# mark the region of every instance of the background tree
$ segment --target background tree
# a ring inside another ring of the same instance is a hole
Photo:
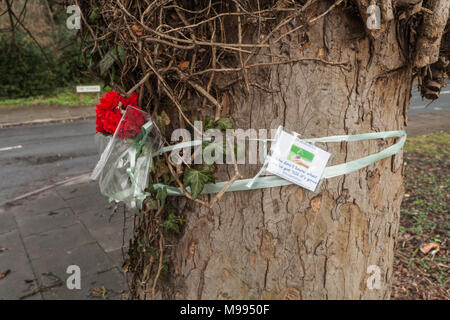
[[[202,119],[208,126],[223,129],[223,119],[231,119],[236,128],[275,128],[281,125],[306,137],[314,137],[406,129],[408,117],[408,107],[413,78],[417,78],[423,95],[436,99],[446,77],[447,60],[440,50],[449,12],[450,0],[371,1],[367,0],[247,1],[134,1],[81,1],[86,61],[122,93],[140,92],[140,105],[147,108],[170,138],[171,129],[181,127],[191,128],[194,117]],[[130,292],[134,298],[241,299],[389,299],[392,278],[393,248],[398,227],[400,205],[403,195],[403,158],[401,152],[357,172],[323,181],[314,193],[295,186],[240,192],[225,193],[217,203],[213,196],[202,196],[194,200],[166,198],[165,192],[150,190],[154,196],[147,199],[142,213],[135,217],[135,238],[131,243],[124,270],[130,272]],[[343,163],[377,152],[395,142],[390,140],[321,145],[332,155],[331,164]],[[174,166],[164,158],[159,158],[151,180],[182,186],[183,175],[197,167]],[[211,169],[219,182],[237,177],[233,165],[219,165]],[[374,288],[367,285],[372,264],[381,270],[380,286]],[[238,167],[239,176],[253,177],[259,166],[244,165]],[[378,5],[381,20],[369,22],[373,4]]]
[[[0,49],[2,53],[0,57],[0,97],[9,99],[19,97],[26,97],[54,93],[56,88],[62,88],[86,80],[86,76],[80,75],[84,70],[80,69],[79,56],[80,44],[77,40],[76,31],[67,29],[66,24],[67,15],[65,3],[45,0],[0,0]]]

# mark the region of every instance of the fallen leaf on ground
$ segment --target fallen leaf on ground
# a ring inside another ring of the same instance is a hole
[[[98,297],[104,299],[106,298],[107,291],[105,287],[103,285],[101,288],[97,288],[95,287],[91,289],[91,296],[96,297]]]
[[[9,269],[5,271],[6,272],[0,273],[0,279],[2,279],[6,277],[11,271]]]
[[[433,256],[438,252],[439,252],[440,248],[439,244],[435,243],[423,243],[420,245],[420,249],[422,253],[427,254],[430,252]]]
[[[128,272],[130,264],[130,262],[128,259],[124,261],[122,269],[122,273],[124,273],[124,274]]]
[[[47,286],[40,286],[28,292],[19,298],[21,300],[34,295],[40,292],[43,292],[55,287],[59,287],[63,285],[63,281],[59,280],[54,283]],[[47,274],[42,274],[45,275]]]

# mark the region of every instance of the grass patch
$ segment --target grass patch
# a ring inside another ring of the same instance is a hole
[[[450,154],[450,146],[449,148],[450,140],[450,132],[443,132],[410,138],[408,138],[405,144],[405,152],[417,152],[423,154],[427,154],[427,156],[437,156],[439,159],[442,155],[448,157]]]
[[[400,215],[400,224],[395,253],[396,258],[394,269],[395,274],[392,297],[396,299],[450,299],[450,266],[450,260],[447,254],[447,245],[446,241],[450,236],[450,198],[448,190],[450,189],[450,132],[442,132],[434,134],[420,136],[408,139],[405,145],[405,186],[406,192],[402,204]],[[422,243],[436,243],[440,245],[440,250],[435,256],[423,254],[419,249]]]
[[[41,105],[52,105],[71,106],[90,105],[94,105],[98,104],[98,98],[96,93],[81,94],[80,96],[77,95],[75,86],[73,87],[57,89],[55,93],[51,95],[46,95],[36,96],[24,98],[6,99],[0,98],[0,106],[11,106],[20,105],[24,106]]]

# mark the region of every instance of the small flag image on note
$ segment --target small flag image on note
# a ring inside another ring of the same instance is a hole
[[[281,131],[277,137],[271,149],[272,154],[270,156],[266,171],[279,176],[309,190],[314,192],[321,178],[331,154],[319,148],[300,139],[296,136],[285,131]]]
[[[309,168],[314,158],[314,154],[294,144],[291,146],[290,152],[288,156],[288,159],[298,165],[302,166],[306,168]]]

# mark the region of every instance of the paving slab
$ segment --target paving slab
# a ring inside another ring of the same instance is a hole
[[[88,276],[88,282],[91,288],[100,288],[100,290],[103,286],[106,290],[106,294],[105,299],[117,300],[122,298],[125,293],[125,296],[128,289],[125,277],[117,268],[113,268],[113,269],[93,275]]]
[[[109,203],[108,199],[99,193],[93,193],[95,194],[90,194],[86,196],[72,198],[65,201],[74,212],[76,214],[82,214],[86,212],[98,211],[103,210],[107,212],[111,211],[114,207],[114,203]]]
[[[106,253],[114,265],[116,267],[120,270],[122,269],[124,258],[123,260],[122,248],[120,248]],[[127,244],[124,248],[123,251],[126,257],[128,250],[128,242]]]
[[[51,254],[63,254],[85,244],[95,242],[95,240],[92,236],[80,222],[77,222],[70,226],[57,229],[36,235],[28,236],[23,239],[31,259],[43,258],[47,257]]]
[[[99,273],[87,276],[82,281],[80,290],[76,289],[70,290],[65,286],[56,287],[43,292],[44,299],[49,300],[118,300],[122,299],[122,296],[126,294],[127,288],[124,276],[115,268]]]
[[[31,235],[36,235],[51,231],[63,227],[67,227],[75,224],[78,221],[70,208],[64,208],[37,215],[29,216],[17,216],[17,223],[21,231],[22,237],[27,237]]]
[[[5,212],[7,211],[3,208],[0,208],[0,235],[11,231],[17,229],[17,227],[15,219],[13,213],[9,212]]]
[[[72,185],[62,186],[55,188],[55,191],[65,200],[87,196],[100,193],[98,183],[94,181],[92,182],[88,181],[87,183],[80,185]]]
[[[0,207],[0,248],[7,248],[5,252],[0,252],[0,272],[11,270],[10,274],[0,281],[0,299],[17,299],[37,288],[41,288],[39,292],[25,298],[30,300],[41,299],[121,299],[126,289],[126,282],[121,272],[122,260],[123,213],[122,208],[112,215],[113,204],[109,203],[107,198],[100,194],[97,183],[83,179],[78,182],[48,190],[40,194]],[[82,290],[67,290],[66,281],[69,276],[66,272],[68,265],[77,265],[81,268]],[[133,223],[132,212],[127,211],[125,245],[128,244]]]
[[[0,299],[18,299],[31,290],[37,287],[37,282],[32,268],[29,262],[28,256],[22,243],[18,229],[10,232],[0,235],[0,248],[5,248],[5,251],[0,252],[0,273],[3,273],[7,270],[11,270],[6,277],[0,280]],[[32,299],[39,299],[43,298],[39,295]]]
[[[121,218],[113,216],[115,220],[111,222],[109,221],[109,217],[105,215],[94,215],[84,214],[80,215],[80,219],[95,239],[106,253],[120,249],[123,245],[127,245],[129,237],[131,239],[132,227],[132,222],[129,218],[123,225],[123,220],[117,220]],[[124,233],[126,237],[123,237]]]
[[[1,250],[0,255],[0,270],[6,270],[8,269],[13,270],[17,267],[26,264],[28,259],[26,251],[22,242],[20,234],[18,230],[14,230],[7,233],[0,235],[0,248],[4,248],[7,250]]]
[[[63,281],[66,287],[66,280],[71,275],[66,273],[68,266],[75,265],[80,268],[82,284],[86,283],[85,278],[111,269],[115,267],[111,262],[110,258],[106,254],[96,242],[83,245],[73,249],[62,252],[54,252],[36,259],[32,259],[31,262],[37,276],[41,282],[46,286],[54,282],[54,277]]]
[[[14,202],[16,203],[6,205],[4,209],[7,212],[12,212],[16,217],[20,217],[33,216],[41,214],[47,214],[53,211],[61,209],[68,208],[68,204],[57,194],[51,191],[34,196]]]

